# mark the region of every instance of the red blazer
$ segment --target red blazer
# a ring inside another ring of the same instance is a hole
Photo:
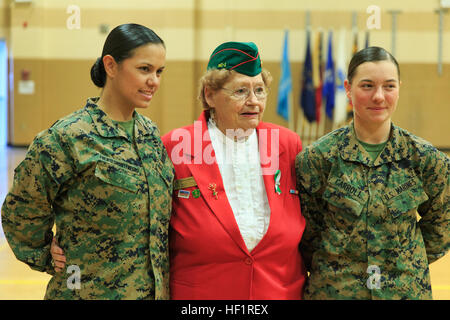
[[[262,163],[267,163],[263,158],[264,154],[269,155],[279,147],[279,167],[281,174],[280,188],[281,194],[275,192],[274,174],[278,166],[263,178],[271,211],[270,223],[266,234],[253,250],[249,252],[241,235],[226,195],[217,163],[207,164],[214,152],[208,133],[206,116],[204,111],[196,124],[173,130],[161,138],[175,166],[175,181],[193,176],[197,185],[182,188],[185,195],[189,191],[188,198],[180,197],[174,189],[173,206],[169,236],[171,269],[170,286],[172,299],[296,299],[302,298],[306,272],[301,255],[298,248],[305,225],[305,221],[301,213],[299,198],[296,194],[295,157],[301,150],[301,142],[297,134],[283,127],[268,123],[261,122],[257,128]],[[274,141],[261,145],[265,133],[270,137],[278,131],[279,135],[279,144]],[[217,199],[208,187],[211,182],[216,184]],[[195,199],[192,192],[198,188],[201,195]],[[271,163],[262,166],[262,170],[270,168]],[[267,146],[268,152],[262,152]]]

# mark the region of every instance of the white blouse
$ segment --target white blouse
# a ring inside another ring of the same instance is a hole
[[[241,234],[249,251],[253,250],[266,233],[270,222],[270,208],[261,169],[257,135],[255,128],[248,139],[241,139],[237,141],[224,135],[217,127],[211,119],[208,122],[208,128],[211,141],[222,178],[226,194],[233,212]]]

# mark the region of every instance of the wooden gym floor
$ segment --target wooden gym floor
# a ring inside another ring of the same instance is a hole
[[[46,286],[50,278],[50,275],[31,270],[27,265],[16,260],[4,237],[3,231],[0,224],[0,300],[36,300],[43,299],[45,292]],[[0,147],[0,206],[2,205],[13,178],[14,169],[24,157],[26,152],[25,148]],[[441,299],[450,300],[450,253],[430,266],[433,294],[434,299]]]

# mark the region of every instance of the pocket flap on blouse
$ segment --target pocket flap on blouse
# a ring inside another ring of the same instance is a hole
[[[139,180],[129,174],[123,169],[119,167],[112,164],[101,161],[98,161],[96,165],[95,172],[95,176],[106,183],[122,188],[135,193],[137,192]]]
[[[347,190],[339,186],[333,184],[329,184],[325,190],[322,196],[323,199],[332,205],[349,213],[359,216],[361,213],[368,199],[368,195],[363,192],[356,190],[356,195]]]
[[[400,193],[386,202],[389,212],[395,217],[397,217],[403,213],[407,212],[418,207],[430,198],[428,196],[423,189],[422,184],[419,179],[415,176],[413,183],[414,187],[406,190]]]

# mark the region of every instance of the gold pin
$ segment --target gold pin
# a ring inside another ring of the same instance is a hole
[[[208,187],[208,189],[212,191],[212,195],[217,199],[218,199],[218,193],[216,191],[216,187],[217,187],[215,183],[210,183]]]

